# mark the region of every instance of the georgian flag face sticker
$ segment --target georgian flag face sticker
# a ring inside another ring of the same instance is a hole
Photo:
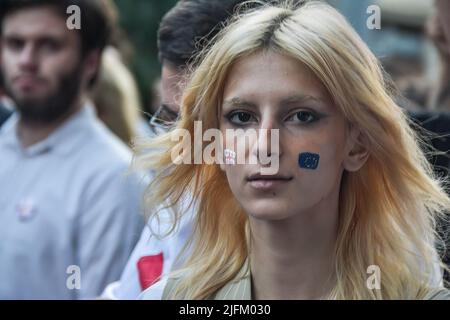
[[[154,255],[145,256],[141,257],[137,263],[137,267],[138,271],[140,285],[142,290],[146,289],[156,282],[162,274],[164,261],[164,256],[162,252],[161,253]]]
[[[224,152],[225,160],[225,164],[230,165],[235,165],[236,163],[236,153],[233,151],[229,149],[225,149]]]

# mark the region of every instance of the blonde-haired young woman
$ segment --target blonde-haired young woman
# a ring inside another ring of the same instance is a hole
[[[434,281],[441,274],[435,268],[439,262],[434,231],[436,219],[450,208],[450,200],[435,177],[404,114],[390,96],[378,61],[342,16],[330,6],[320,2],[283,3],[263,5],[239,15],[226,27],[203,57],[200,65],[193,74],[182,101],[182,117],[176,129],[186,129],[194,136],[194,121],[201,121],[203,131],[216,127],[226,136],[226,130],[278,129],[279,147],[271,149],[261,142],[263,135],[246,148],[245,159],[257,158],[257,164],[189,164],[175,164],[170,154],[180,143],[169,133],[153,140],[145,148],[159,153],[140,153],[139,162],[161,173],[150,186],[147,201],[154,215],[160,205],[175,205],[192,195],[197,212],[192,254],[184,269],[164,280],[164,299],[450,299],[449,292]],[[262,154],[272,155],[277,152],[280,167],[275,175],[260,174],[264,165],[260,160]],[[199,150],[183,154],[191,160]],[[245,137],[237,135],[235,143],[240,144]]]

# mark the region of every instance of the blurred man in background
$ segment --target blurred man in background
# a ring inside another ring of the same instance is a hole
[[[3,0],[0,4],[1,65],[7,94],[12,98],[17,111],[2,127],[0,133],[0,299],[75,299],[96,297],[107,283],[118,279],[142,229],[140,210],[141,189],[136,177],[126,175],[131,158],[130,150],[107,130],[96,117],[92,107],[85,98],[90,87],[95,81],[102,51],[109,39],[109,26],[106,0]],[[76,5],[81,15],[81,29],[70,29],[67,23],[71,15],[66,13],[70,5]]]

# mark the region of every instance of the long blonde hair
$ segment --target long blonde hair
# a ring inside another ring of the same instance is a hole
[[[395,103],[378,61],[345,19],[329,5],[315,1],[299,4],[286,1],[281,3],[263,5],[236,15],[201,56],[201,63],[193,73],[182,100],[182,116],[176,128],[188,129],[193,140],[195,121],[202,121],[203,129],[218,128],[218,116],[225,82],[230,68],[239,58],[263,50],[270,50],[293,57],[310,68],[327,89],[334,102],[350,124],[356,126],[361,132],[370,155],[364,166],[357,172],[344,172],[341,184],[339,215],[339,234],[337,239],[335,264],[336,282],[329,298],[340,299],[405,299],[425,297],[431,289],[431,279],[436,277],[436,265],[438,258],[435,247],[435,222],[437,217],[450,207],[450,200],[443,190],[442,182],[435,177],[405,114]],[[205,299],[211,297],[237,274],[248,257],[249,245],[248,218],[231,193],[225,175],[216,164],[175,165],[171,158],[171,150],[178,144],[169,133],[141,145],[137,163],[160,172],[148,189],[147,202],[151,215],[155,215],[159,205],[177,206],[186,195],[192,198],[196,209],[193,253],[186,265],[189,271],[183,278],[175,296],[191,299]],[[369,290],[366,285],[368,276],[367,267],[377,265],[381,271],[381,290]]]
[[[119,52],[114,47],[108,47],[103,54],[101,67],[99,71],[99,78],[91,93],[92,98],[97,111],[98,117],[106,124],[108,128],[126,144],[131,145],[133,140],[138,134],[139,120],[141,116],[140,106],[141,107],[137,85],[132,74],[123,62]]]

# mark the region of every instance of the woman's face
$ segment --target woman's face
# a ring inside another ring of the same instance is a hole
[[[261,175],[262,164],[248,164],[251,157],[260,159],[261,153],[274,155],[275,149],[270,147],[270,133],[267,138],[266,149],[260,137],[246,146],[245,150],[246,164],[223,165],[231,190],[238,201],[247,213],[257,219],[274,220],[285,219],[306,211],[311,213],[321,203],[330,199],[337,199],[343,170],[352,165],[351,152],[353,145],[349,127],[337,108],[332,102],[327,91],[315,76],[303,65],[293,58],[268,51],[254,54],[240,59],[232,67],[226,82],[220,115],[220,128],[227,144],[226,129],[279,129],[279,169],[276,175]],[[237,135],[235,145],[243,143],[244,135]]]

